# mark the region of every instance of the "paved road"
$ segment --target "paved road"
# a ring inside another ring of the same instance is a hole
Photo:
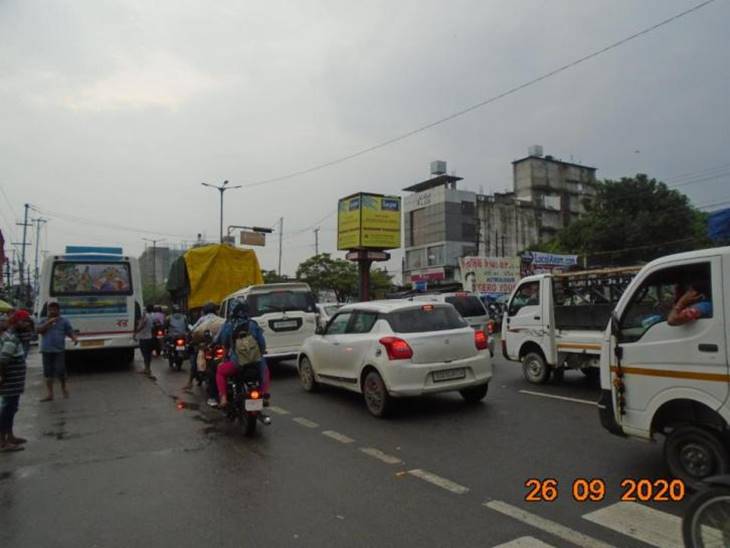
[[[167,546],[494,546],[508,543],[512,546],[679,546],[678,519],[681,503],[619,503],[622,478],[659,478],[665,475],[659,446],[615,438],[600,428],[594,403],[599,391],[579,374],[567,375],[563,385],[527,386],[517,365],[497,360],[495,377],[485,402],[469,407],[455,394],[401,402],[393,418],[383,421],[370,417],[358,396],[330,388],[314,395],[302,392],[292,364],[274,366],[274,424],[251,440],[203,404],[202,394],[186,395],[179,391],[187,374],[168,371],[160,359],[153,366],[157,379],[153,382],[124,368],[89,362],[73,370],[71,399],[42,404],[39,359],[32,355],[28,388],[17,421],[17,432],[30,438],[26,452],[0,456],[0,547]],[[609,486],[604,501],[577,503],[571,497],[571,482],[578,478],[600,478]],[[525,503],[525,482],[531,478],[558,480],[559,496],[554,502]]]

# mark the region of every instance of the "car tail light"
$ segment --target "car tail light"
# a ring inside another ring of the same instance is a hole
[[[474,331],[474,337],[475,343],[477,350],[483,350],[488,348],[488,343],[487,336],[485,332],[481,330]]]
[[[176,341],[176,345],[179,346],[183,346],[185,343],[185,339],[179,338]]]
[[[405,340],[395,337],[383,337],[379,341],[386,349],[389,360],[411,359],[413,355],[413,352],[411,348]]]

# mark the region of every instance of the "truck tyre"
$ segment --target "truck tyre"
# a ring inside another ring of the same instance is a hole
[[[541,354],[537,352],[529,352],[522,358],[523,372],[524,376],[527,381],[534,384],[544,384],[549,378],[550,374],[550,370]]]
[[[553,367],[551,373],[552,371],[552,379],[555,384],[558,384],[562,383],[564,379],[565,369],[564,367]]]
[[[664,457],[670,472],[674,477],[683,481],[688,486],[697,489],[701,484],[703,479],[712,476],[730,473],[730,454],[727,447],[716,433],[699,427],[687,425],[678,427],[666,437],[664,445]]]

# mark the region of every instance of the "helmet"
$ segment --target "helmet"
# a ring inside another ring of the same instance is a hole
[[[202,310],[204,314],[211,314],[216,312],[217,308],[215,304],[211,302],[209,302],[204,305]]]

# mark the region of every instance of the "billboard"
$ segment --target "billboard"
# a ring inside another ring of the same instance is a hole
[[[361,248],[379,249],[383,250],[401,247],[401,198],[394,196],[387,196],[365,193],[359,193],[339,200],[338,207],[338,250],[345,250]]]
[[[520,278],[520,259],[515,257],[463,257],[459,259],[462,280],[464,290],[483,294],[498,295],[511,293]]]
[[[523,253],[521,257],[521,275],[526,276],[545,273],[555,273],[570,270],[576,267],[578,263],[578,255],[563,255],[529,251]]]

